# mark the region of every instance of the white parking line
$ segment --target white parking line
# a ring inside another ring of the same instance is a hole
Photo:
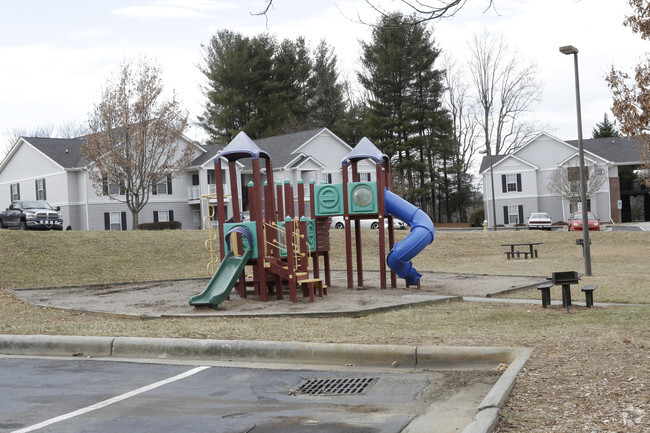
[[[190,370],[184,373],[137,389],[92,405],[48,420],[42,422],[25,428],[13,431],[12,433],[24,433],[31,432],[58,422],[62,421],[90,412],[124,400],[137,395],[154,389],[167,384],[186,378],[211,367],[207,366],[202,366]]]

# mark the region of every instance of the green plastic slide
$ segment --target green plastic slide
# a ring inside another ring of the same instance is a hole
[[[234,255],[233,251],[229,251],[224,258],[219,267],[202,293],[191,298],[189,302],[190,306],[210,306],[214,309],[228,297],[248,261],[252,256],[253,252],[249,249],[246,249],[241,257]]]

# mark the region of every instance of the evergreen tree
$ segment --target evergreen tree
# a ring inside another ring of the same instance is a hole
[[[269,97],[277,87],[273,80],[273,56],[276,44],[273,38],[264,35],[253,38],[246,37],[228,30],[220,30],[212,37],[209,45],[205,47],[205,65],[200,69],[208,80],[209,84],[204,90],[207,100],[205,112],[199,119],[203,127],[209,135],[211,143],[222,143],[230,141],[239,131],[244,131],[253,138],[259,137],[270,128],[274,118],[273,104]]]
[[[214,35],[205,50],[204,64],[201,69],[209,82],[204,90],[207,99],[206,108],[199,121],[210,136],[210,143],[227,143],[240,131],[245,131],[252,139],[324,126],[336,132],[346,114],[346,105],[343,97],[345,84],[340,82],[336,62],[336,56],[325,42],[321,42],[312,57],[303,37],[292,41],[287,39],[278,44],[271,36],[263,35],[250,38],[228,30],[221,30]]]
[[[313,72],[313,65],[304,38],[300,37],[295,41],[283,40],[274,58],[274,80],[278,86],[270,97],[274,100],[276,107],[281,108],[285,119],[278,119],[282,133],[311,127],[310,118],[310,102],[313,97],[313,90],[310,84]]]
[[[367,132],[370,139],[384,152],[392,158],[395,173],[394,188],[410,200],[417,203],[433,216],[436,197],[436,185],[440,180],[434,171],[439,167],[439,157],[443,163],[450,159],[449,148],[452,126],[448,113],[441,105],[443,87],[441,83],[443,75],[433,66],[440,52],[435,49],[431,32],[421,23],[416,22],[413,18],[394,13],[381,18],[373,31],[371,43],[362,43],[362,61],[363,71],[358,74],[360,82],[368,92]]]
[[[339,123],[344,119],[346,106],[343,98],[344,90],[344,84],[340,82],[337,67],[337,57],[323,39],[319,44],[314,53],[314,67],[313,74],[310,84],[313,94],[310,105],[310,116],[311,120],[314,125],[327,127],[335,132]]]
[[[592,138],[618,137],[620,136],[619,132],[609,120],[607,115],[605,112],[604,117],[602,122],[596,124],[596,127],[592,131]]]

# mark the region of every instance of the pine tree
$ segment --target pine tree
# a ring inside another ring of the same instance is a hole
[[[434,168],[448,143],[452,131],[449,115],[441,106],[442,89],[442,74],[433,66],[440,52],[435,49],[431,33],[423,24],[417,22],[412,18],[395,13],[383,17],[374,29],[371,42],[362,44],[363,53],[361,60],[364,70],[358,74],[361,83],[369,93],[367,124],[369,138],[384,152],[393,159],[395,177],[393,187],[408,199],[419,204],[432,215],[437,181]]]
[[[204,64],[201,69],[209,82],[204,90],[207,100],[205,112],[199,118],[200,123],[209,135],[211,143],[227,143],[240,131],[244,131],[254,139],[321,126],[330,127],[335,133],[345,115],[346,106],[343,95],[345,84],[340,82],[336,64],[336,56],[325,42],[321,42],[312,57],[303,37],[293,41],[287,39],[278,44],[273,38],[263,34],[252,38],[223,29],[214,35],[205,50]]]
[[[220,30],[212,37],[209,45],[205,47],[205,64],[201,69],[210,84],[204,89],[207,99],[206,110],[199,120],[210,137],[210,143],[227,143],[240,131],[244,131],[253,138],[257,138],[270,128],[269,124],[273,121],[273,105],[268,96],[274,92],[272,60],[276,44],[273,38],[266,36],[246,37],[228,30]]]
[[[596,124],[596,127],[592,131],[592,138],[618,137],[620,136],[619,132],[609,120],[607,115],[605,112],[604,117],[602,122]]]
[[[344,118],[346,106],[343,97],[344,84],[339,79],[339,75],[337,69],[337,57],[323,39],[319,44],[314,53],[314,67],[313,74],[310,84],[312,91],[312,98],[310,104],[310,117],[314,125],[326,127],[336,132],[338,125]]]

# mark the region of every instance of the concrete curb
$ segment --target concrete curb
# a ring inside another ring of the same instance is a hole
[[[0,335],[0,354],[19,356],[76,356],[162,360],[201,360],[242,362],[315,364],[344,366],[349,365],[372,367],[420,369],[433,368],[445,369],[460,364],[470,366],[475,365],[483,368],[496,364],[507,364],[508,366],[480,404],[471,424],[464,429],[464,433],[492,433],[498,422],[499,411],[511,391],[518,374],[532,353],[531,348],[390,345],[340,344],[236,340],[204,340],[163,338],[21,335]],[[425,431],[417,427],[420,418],[428,415],[424,414],[414,419],[406,431],[414,432]]]

